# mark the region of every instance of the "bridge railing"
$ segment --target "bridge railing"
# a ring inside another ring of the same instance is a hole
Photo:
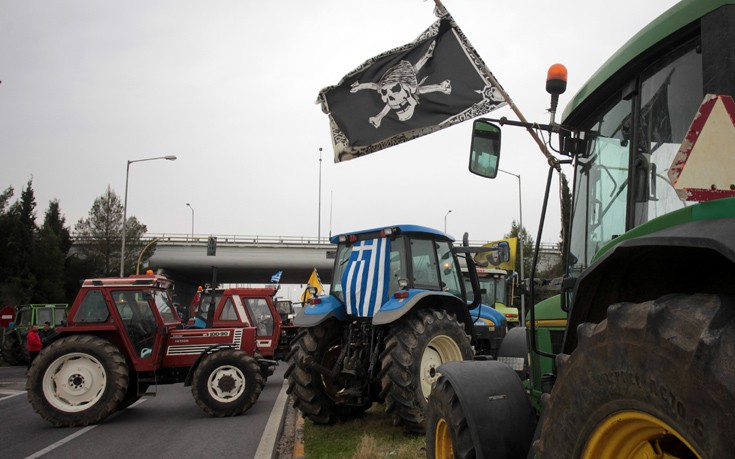
[[[181,245],[206,245],[210,236],[216,237],[218,245],[332,245],[326,236],[320,238],[304,236],[238,235],[228,234],[202,234],[174,233],[146,233],[142,239],[149,240],[158,239],[160,244]],[[541,252],[552,253],[560,252],[558,243],[546,243],[542,242],[540,245]],[[469,241],[471,246],[479,246],[489,242],[483,240]],[[72,239],[77,242],[83,242],[83,238],[73,232]]]
[[[176,244],[199,244],[206,245],[210,236],[217,237],[217,243],[227,245],[257,245],[261,244],[266,245],[331,245],[328,237],[286,236],[241,235],[223,234],[206,234],[206,235],[175,233],[146,233],[144,239],[159,239],[159,243]]]

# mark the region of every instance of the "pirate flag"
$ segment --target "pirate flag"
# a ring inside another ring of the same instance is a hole
[[[336,162],[352,159],[383,149],[482,115],[505,105],[502,89],[445,8],[441,6],[434,11],[438,19],[413,42],[373,57],[349,73],[336,85],[325,88],[319,93],[318,101],[329,117]]]

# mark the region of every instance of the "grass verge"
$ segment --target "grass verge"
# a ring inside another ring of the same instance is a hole
[[[366,412],[364,417],[330,426],[317,425],[307,419],[304,424],[304,437],[305,455],[307,459],[331,459],[336,458],[369,459],[378,458],[405,459],[414,459],[425,458],[425,437],[421,435],[414,435],[406,434],[401,427],[394,426],[392,417],[384,412],[385,406],[381,404],[374,406]]]

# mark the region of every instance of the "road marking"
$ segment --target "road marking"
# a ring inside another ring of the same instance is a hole
[[[26,393],[26,391],[11,390],[7,389],[3,389],[1,390],[0,391],[0,395],[4,395],[0,400],[1,401],[21,395]]]
[[[284,379],[282,388],[276,400],[268,420],[257,450],[253,459],[270,459],[275,457],[275,451],[276,443],[282,427],[282,419],[285,412],[286,404],[288,397],[287,391],[288,381]]]
[[[101,424],[96,424],[85,427],[74,433],[52,444],[47,447],[28,456],[24,459],[32,459],[40,457],[69,442],[74,439],[90,431]],[[112,419],[121,413],[123,411],[118,411],[107,417],[104,421]],[[136,406],[144,402],[146,399],[142,398],[128,407],[129,408]]]

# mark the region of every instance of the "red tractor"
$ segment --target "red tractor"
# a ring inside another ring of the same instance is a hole
[[[277,288],[230,288],[215,290],[213,296],[211,290],[203,292],[198,303],[193,305],[196,310],[192,312],[192,317],[189,321],[189,327],[200,327],[219,328],[236,326],[255,327],[255,331],[257,352],[263,357],[284,360],[290,349],[291,342],[296,335],[297,329],[293,325],[293,308],[290,301],[276,298]],[[213,302],[215,307],[211,322],[208,321],[210,306]]]
[[[81,426],[99,422],[114,412],[132,404],[153,385],[181,383],[191,387],[195,401],[210,416],[234,416],[245,412],[255,403],[264,385],[264,374],[271,372],[275,362],[256,359],[256,328],[240,324],[214,329],[184,329],[171,301],[172,280],[154,275],[134,275],[126,278],[103,278],[85,280],[68,314],[67,323],[58,328],[53,341],[45,346],[31,366],[26,387],[30,403],[39,415],[56,426]]]

